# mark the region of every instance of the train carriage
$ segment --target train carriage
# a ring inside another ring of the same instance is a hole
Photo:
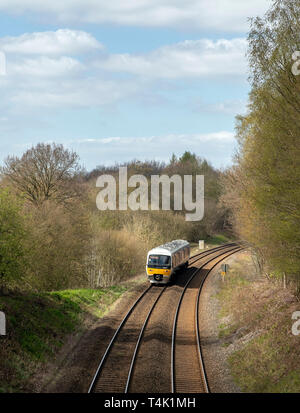
[[[174,274],[178,269],[188,265],[188,261],[190,257],[190,245],[187,241],[183,240],[174,240],[153,249],[148,252],[147,257],[146,270],[146,274],[150,282],[153,283],[167,284],[173,278]]]

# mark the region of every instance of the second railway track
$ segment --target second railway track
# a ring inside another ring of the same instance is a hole
[[[209,272],[220,262],[228,256],[242,249],[238,244],[229,244],[209,250],[193,256],[189,261],[189,268],[182,274],[178,274],[175,283],[169,286],[149,286],[134,303],[115,332],[100,362],[89,388],[88,392],[110,392],[114,393],[135,392],[156,393],[179,392],[208,392],[209,390],[202,358],[199,333],[198,307],[202,285]]]

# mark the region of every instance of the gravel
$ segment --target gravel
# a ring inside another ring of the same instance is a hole
[[[213,393],[240,393],[241,391],[233,381],[227,361],[229,349],[224,346],[224,340],[219,338],[219,327],[220,321],[218,317],[220,306],[218,301],[216,295],[220,290],[222,283],[221,276],[217,267],[208,277],[205,282],[201,293],[199,310],[200,314],[200,334],[202,346],[203,359],[205,365],[210,391]]]

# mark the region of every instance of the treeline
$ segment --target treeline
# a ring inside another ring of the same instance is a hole
[[[68,151],[60,145],[49,145],[39,144],[26,152],[21,158],[13,157],[7,158],[2,169],[2,177],[0,189],[0,286],[18,287],[29,288],[35,290],[45,290],[60,289],[68,287],[72,284],[78,286],[86,284],[86,268],[85,261],[89,251],[90,235],[90,225],[86,208],[85,191],[77,156],[74,152]]]
[[[251,81],[252,87],[247,115],[237,117],[237,135],[239,146],[234,167],[227,172],[225,182],[226,192],[223,196],[223,202],[232,212],[231,220],[238,236],[249,241],[256,249],[261,267],[268,277],[287,280],[295,280],[300,292],[300,221],[300,76],[295,75],[292,70],[296,64],[292,57],[296,51],[300,51],[300,4],[298,0],[277,0],[263,18],[252,19],[248,42],[248,55],[251,73]]]
[[[135,174],[142,174],[148,179],[153,175],[165,174],[171,176],[175,174],[205,175],[205,218],[198,222],[186,222],[183,211],[99,211],[96,206],[96,195],[99,190],[96,186],[96,178],[103,173],[118,176],[119,164],[109,168],[101,166],[88,173],[80,167],[78,155],[60,145],[52,144],[39,144],[25,152],[21,157],[7,157],[1,170],[0,199],[0,289],[11,288],[24,288],[38,291],[85,287],[108,286],[142,272],[144,268],[147,249],[171,239],[180,238],[197,241],[223,231],[226,224],[226,213],[218,205],[221,189],[220,184],[221,172],[216,170],[206,161],[188,152],[178,159],[174,155],[168,163],[133,161],[123,165],[128,167],[128,176]]]

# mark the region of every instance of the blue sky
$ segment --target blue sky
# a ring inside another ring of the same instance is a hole
[[[20,155],[28,148],[38,142],[58,142],[77,151],[84,166],[89,170],[100,164],[108,165],[133,159],[169,160],[173,152],[178,155],[188,149],[207,159],[218,168],[230,165],[235,146],[234,133],[235,115],[245,111],[249,89],[247,61],[245,57],[247,32],[250,28],[246,18],[264,14],[270,4],[268,0],[151,0],[64,0],[43,0],[0,0],[0,51],[6,57],[6,74],[0,76],[0,148],[2,161],[7,155]]]

